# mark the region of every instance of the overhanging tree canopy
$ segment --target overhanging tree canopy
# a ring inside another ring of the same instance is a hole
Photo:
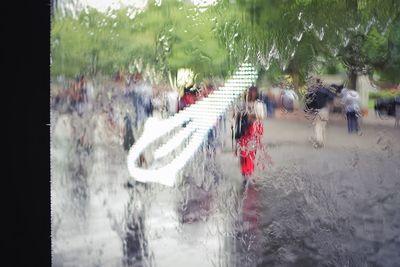
[[[91,74],[108,73],[131,68],[140,68],[140,62],[164,78],[182,68],[191,68],[200,78],[225,75],[241,61],[248,60],[271,74],[287,73],[292,75],[296,84],[301,84],[310,72],[315,71],[316,66],[331,65],[339,60],[346,68],[351,81],[354,82],[354,76],[359,70],[376,71],[384,79],[399,83],[400,53],[400,2],[395,0],[235,0],[222,0],[216,5],[203,10],[187,1],[168,0],[159,5],[154,1],[150,2],[145,10],[139,11],[128,7],[103,13],[93,9],[88,9],[76,14],[57,14],[53,17],[51,37],[52,55],[52,74],[72,76],[83,72]]]
[[[386,56],[398,53],[398,25],[400,10],[400,2],[393,0],[374,1],[370,0],[247,0],[240,0],[234,1],[224,0],[217,6],[221,10],[234,9],[237,14],[235,19],[228,18],[221,28],[225,43],[243,49],[238,49],[236,55],[240,57],[249,57],[255,62],[267,69],[274,64],[278,64],[283,71],[305,78],[305,74],[311,71],[316,62],[324,61],[328,63],[331,58],[339,58],[347,68],[349,76],[363,69],[388,69],[398,67],[398,58]],[[230,29],[240,37],[234,39],[223,29]]]
[[[118,10],[110,10],[105,14],[90,8],[81,12],[75,17],[70,14],[56,14],[53,19],[51,36],[52,50],[52,74],[72,76],[83,72],[91,74],[101,72],[110,74],[118,70],[128,69],[134,62],[141,61],[143,66],[149,66],[166,77],[168,72],[176,73],[179,68],[190,68],[196,73],[198,78],[227,75],[227,52],[214,36],[213,27],[212,12],[208,10],[200,11],[198,7],[188,2],[171,1],[163,1],[161,6],[152,1],[142,13],[130,8],[125,8]]]

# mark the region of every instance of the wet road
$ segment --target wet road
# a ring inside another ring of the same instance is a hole
[[[363,136],[347,135],[344,122],[337,121],[328,125],[326,146],[322,149],[313,149],[307,138],[312,135],[312,129],[301,121],[291,120],[274,120],[265,122],[264,142],[267,146],[267,152],[273,163],[263,171],[259,171],[256,184],[260,190],[257,194],[259,219],[257,226],[261,233],[259,253],[262,255],[257,265],[262,266],[396,266],[400,260],[400,220],[400,131],[389,127],[363,125]],[[226,166],[231,159],[227,153],[221,159]],[[231,171],[226,175],[232,178],[235,174]]]
[[[260,165],[256,173],[255,182],[242,192],[238,161],[231,153],[228,132],[224,147],[215,154],[199,155],[186,172],[187,178],[178,188],[168,188],[157,185],[126,185],[129,176],[126,166],[126,155],[118,137],[113,138],[112,133],[106,134],[100,119],[94,120],[97,124],[93,128],[93,143],[90,149],[75,145],[76,140],[68,135],[69,124],[83,119],[64,117],[64,124],[57,124],[61,118],[54,115],[51,154],[52,164],[52,241],[54,266],[396,266],[400,260],[400,137],[400,131],[388,126],[363,125],[363,136],[348,136],[344,123],[340,121],[328,124],[326,147],[315,150],[307,139],[313,132],[309,122],[285,119],[266,120],[264,139],[266,150],[258,153]]]

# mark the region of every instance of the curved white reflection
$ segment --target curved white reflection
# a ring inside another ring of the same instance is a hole
[[[137,181],[145,183],[153,182],[169,186],[174,186],[177,177],[180,172],[202,146],[208,138],[208,133],[216,124],[219,118],[227,112],[231,106],[249,86],[255,83],[257,76],[257,71],[249,64],[242,64],[229,80],[226,81],[225,85],[212,92],[209,96],[199,101],[168,119],[162,121],[155,118],[151,118],[147,120],[142,135],[139,139],[131,148],[128,154],[127,161],[128,169],[131,177]],[[146,168],[137,165],[140,157],[157,139],[162,139],[161,143],[155,150],[153,154],[153,165]],[[154,167],[154,165],[159,166],[161,160],[181,148],[180,152],[173,157],[168,163],[160,167]],[[178,128],[182,128],[173,133],[172,132]]]

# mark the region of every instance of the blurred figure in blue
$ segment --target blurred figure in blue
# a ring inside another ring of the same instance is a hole
[[[144,83],[139,83],[135,84],[134,89],[131,94],[132,99],[134,108],[135,110],[135,128],[138,129],[138,128],[143,126],[148,117],[151,117],[153,113],[152,94],[152,89],[149,85]]]
[[[400,126],[400,96],[396,96],[395,99],[395,128],[399,128]]]
[[[272,118],[274,117],[275,113],[276,104],[274,95],[273,94],[271,91],[268,91],[266,95],[266,99],[267,113],[267,117]]]

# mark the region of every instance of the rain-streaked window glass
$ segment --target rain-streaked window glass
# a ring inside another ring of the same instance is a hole
[[[391,0],[145,0],[52,0],[51,26],[51,233],[53,266],[357,266],[399,266],[400,256],[400,2]]]

